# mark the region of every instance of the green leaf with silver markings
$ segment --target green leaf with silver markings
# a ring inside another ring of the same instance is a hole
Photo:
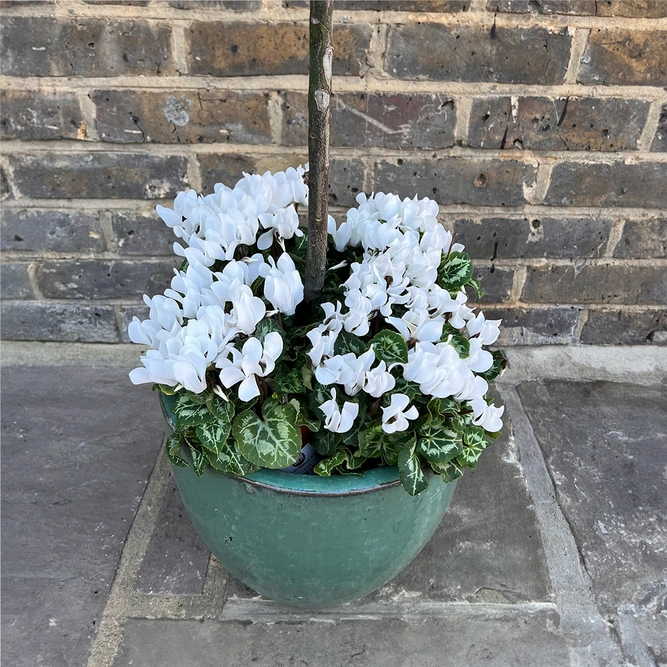
[[[463,475],[463,471],[460,465],[458,465],[456,461],[451,461],[444,464],[439,464],[434,462],[430,463],[432,470],[442,476],[443,481],[448,482],[452,482],[459,478]]]
[[[188,467],[188,463],[181,455],[181,450],[183,438],[181,433],[177,431],[173,431],[166,440],[166,449],[168,458],[172,464],[178,467]]]
[[[353,334],[343,330],[338,335],[334,344],[334,354],[341,355],[349,353],[353,353],[358,356],[367,351],[367,345],[363,341]]]
[[[311,435],[310,443],[318,453],[324,456],[330,456],[335,452],[341,441],[340,438],[340,434],[335,433],[323,428]]]
[[[398,462],[399,476],[404,488],[410,495],[414,496],[418,494],[426,488],[428,484],[424,475],[419,457],[415,451],[415,444],[403,448],[398,458]]]
[[[190,450],[193,461],[193,465],[195,473],[200,477],[203,476],[205,468],[208,462],[206,455],[201,451],[190,444]]]
[[[276,374],[271,379],[274,391],[281,394],[300,393],[305,393],[306,389],[303,382],[302,370],[297,368],[288,369],[284,366],[281,366]]]
[[[382,442],[384,433],[380,425],[374,425],[359,432],[358,439],[358,454],[366,458],[380,458],[382,455]]]
[[[384,330],[376,334],[370,342],[374,350],[376,358],[381,361],[385,361],[388,365],[395,363],[408,363],[408,348],[406,342],[398,332],[389,330]]]
[[[400,453],[407,447],[415,447],[416,443],[416,437],[414,431],[406,431],[390,434],[383,433],[381,449],[383,458],[387,465],[398,465]]]
[[[227,401],[215,394],[210,394],[207,400],[207,406],[211,414],[214,418],[223,422],[231,423],[234,416],[234,405],[231,401]]]
[[[206,398],[203,394],[199,395],[189,393],[179,396],[172,409],[177,418],[177,426],[182,427],[195,426],[203,423],[211,419],[211,415],[205,402]]]
[[[274,399],[267,399],[262,406],[263,421],[251,410],[244,411],[237,415],[233,422],[232,431],[241,453],[245,459],[258,466],[273,469],[285,468],[295,462],[301,450],[302,443],[300,430],[297,426],[297,411],[290,403],[282,404]]]
[[[343,450],[339,450],[333,454],[330,458],[321,461],[315,466],[314,471],[317,474],[321,476],[331,476],[332,472],[346,460],[347,451]]]
[[[417,441],[416,452],[421,455],[429,462],[445,463],[461,454],[463,450],[463,445],[460,433],[446,427],[442,420],[438,419],[429,419],[419,426],[417,431],[418,437]]]
[[[233,439],[229,438],[217,454],[208,450],[205,451],[207,457],[210,465],[216,470],[224,474],[240,476],[249,474],[257,470],[258,468],[245,459],[239,451]]]
[[[231,425],[229,421],[216,421],[200,424],[195,427],[195,431],[197,438],[204,449],[217,455],[223,447],[230,433]]]
[[[457,292],[463,286],[468,283],[473,276],[473,268],[471,260],[467,253],[454,251],[448,257],[444,258],[439,267],[438,271],[437,284],[450,292]]]
[[[470,356],[470,342],[468,338],[459,333],[456,333],[451,336],[450,344],[454,347],[458,354],[460,358],[464,359]]]

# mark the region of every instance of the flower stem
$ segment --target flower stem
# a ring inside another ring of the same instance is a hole
[[[309,174],[308,241],[305,282],[305,300],[310,301],[321,292],[324,281],[327,245],[329,157],[331,83],[333,52],[332,42],[333,22],[333,0],[310,0],[310,62],[308,102],[309,118],[308,144],[309,150]]]

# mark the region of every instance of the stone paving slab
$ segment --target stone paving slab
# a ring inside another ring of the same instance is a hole
[[[124,541],[154,463],[163,434],[161,417],[153,396],[130,385],[125,372],[119,369],[43,368],[4,368],[2,372],[2,663],[14,667],[76,667],[84,665],[117,567]]]
[[[634,654],[642,651],[636,640],[643,640],[650,656],[644,664],[667,664],[667,386],[645,387],[616,383],[535,382],[520,385],[519,393],[555,485],[559,503],[571,527],[602,612],[615,623],[624,646]]]
[[[334,622],[295,622],[255,623],[243,621],[172,622],[168,621],[133,620],[128,624],[123,644],[113,667],[194,667],[298,667],[438,667],[458,666],[513,667],[544,665],[563,667],[570,664],[565,643],[558,630],[558,615],[554,612],[518,618],[480,618],[349,620]]]
[[[155,531],[152,535],[138,575],[138,590],[144,593],[155,594],[174,594],[197,595],[202,594],[209,557],[209,551],[193,527],[184,508],[174,478],[170,477],[156,525]]]

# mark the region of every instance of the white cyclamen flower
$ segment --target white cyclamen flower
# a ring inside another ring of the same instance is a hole
[[[319,406],[326,417],[324,428],[330,431],[340,433],[344,433],[348,431],[352,428],[354,420],[358,415],[359,411],[359,406],[357,403],[345,402],[341,411],[336,401],[336,389],[332,387],[332,398]]]
[[[366,375],[375,359],[375,352],[371,349],[357,357],[354,353],[332,356],[315,369],[315,377],[320,384],[327,385],[335,383],[343,385],[347,394],[354,397],[363,387]]]
[[[417,408],[413,405],[406,411],[408,405],[410,400],[408,396],[404,394],[398,393],[392,395],[390,405],[388,408],[383,407],[382,426],[383,430],[389,434],[399,431],[405,431],[409,426],[408,420],[415,420],[419,415]]]
[[[269,258],[270,266],[265,264],[260,267],[260,274],[265,277],[264,295],[277,310],[287,315],[294,315],[297,305],[303,301],[304,293],[304,287],[299,273],[290,255],[286,252],[279,257],[277,264],[273,258]]]
[[[226,357],[219,358],[216,365],[220,370],[220,381],[227,389],[240,382],[238,392],[241,401],[249,401],[260,394],[256,376],[265,377],[274,370],[276,361],[282,352],[283,348],[283,340],[279,333],[271,332],[266,335],[263,346],[257,338],[250,338],[244,343],[241,353],[236,348],[230,347]]]
[[[460,358],[453,346],[445,342],[435,344],[427,342],[419,342],[408,354],[408,363],[404,365],[403,377],[407,380],[417,382],[422,393],[440,398],[445,398],[457,394],[463,388],[469,371],[465,363]]]
[[[386,361],[381,361],[377,367],[365,373],[363,381],[363,390],[370,395],[376,398],[393,389],[395,385],[395,378],[387,371]]]
[[[493,433],[499,432],[502,428],[502,416],[504,412],[504,406],[497,408],[492,404],[488,406],[486,402],[482,397],[469,402],[473,410],[473,424],[480,426],[488,432]]]
[[[477,316],[471,319],[466,322],[466,328],[470,337],[477,336],[483,345],[491,345],[497,340],[499,333],[499,326],[503,320],[486,320],[484,314],[480,312]]]
[[[274,213],[264,213],[259,215],[259,220],[263,228],[268,230],[259,236],[257,240],[257,246],[259,250],[265,250],[271,247],[275,235],[284,250],[284,240],[292,238],[294,236],[303,236],[303,232],[299,228],[299,219],[294,205],[288,207],[279,209]]]

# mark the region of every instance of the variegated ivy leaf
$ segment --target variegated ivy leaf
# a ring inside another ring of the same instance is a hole
[[[454,251],[448,257],[444,258],[439,267],[438,272],[437,283],[442,287],[452,293],[456,293],[460,288],[468,283],[472,277],[473,273],[473,268],[471,260],[467,253]]]
[[[430,462],[444,463],[458,456],[463,450],[463,445],[460,433],[446,427],[442,420],[438,419],[428,419],[426,422],[420,425],[417,431],[418,435],[416,451]]]
[[[294,463],[299,455],[302,446],[301,433],[297,426],[297,413],[293,405],[288,403],[282,404],[274,399],[268,399],[262,406],[263,421],[252,410],[246,410],[237,415],[233,423],[232,431],[241,453],[245,459],[258,466],[273,469],[278,469],[286,467]]]
[[[413,444],[404,447],[401,451],[398,460],[399,476],[404,488],[410,495],[414,496],[418,494],[426,488],[428,484],[424,475],[419,457],[415,451],[415,445]]]
[[[439,464],[434,462],[430,463],[432,470],[437,473],[440,474],[445,482],[452,482],[463,475],[463,471],[456,461],[450,461],[444,464]]]
[[[454,347],[458,354],[460,358],[464,359],[470,356],[470,342],[468,338],[459,333],[456,333],[451,336],[450,344]]]
[[[205,452],[210,465],[216,470],[224,474],[230,475],[243,476],[251,473],[259,469],[243,457],[239,451],[233,439],[229,438],[217,454],[208,450]]]
[[[195,473],[200,477],[203,476],[205,468],[208,462],[208,460],[204,453],[190,444],[190,450],[193,461],[193,465]]]
[[[380,425],[375,425],[359,432],[358,441],[358,454],[366,458],[380,458],[382,450],[382,440],[384,433]]]
[[[321,461],[315,466],[314,471],[317,474],[321,476],[331,476],[332,472],[345,461],[347,452],[343,450],[339,450],[329,458]]]
[[[205,396],[188,393],[180,396],[177,400],[172,409],[177,419],[177,426],[182,427],[195,426],[203,423],[211,418],[208,408],[205,403]]]
[[[166,449],[168,458],[172,464],[178,467],[188,467],[188,462],[180,455],[181,453],[182,442],[183,438],[181,433],[177,431],[173,431],[166,440]]]
[[[381,361],[385,361],[388,365],[395,363],[408,363],[408,350],[406,342],[398,332],[390,330],[383,330],[374,336],[371,342],[377,359]]]
[[[226,442],[231,430],[231,425],[229,421],[215,421],[197,425],[195,431],[197,438],[204,449],[205,450],[218,454]]]

